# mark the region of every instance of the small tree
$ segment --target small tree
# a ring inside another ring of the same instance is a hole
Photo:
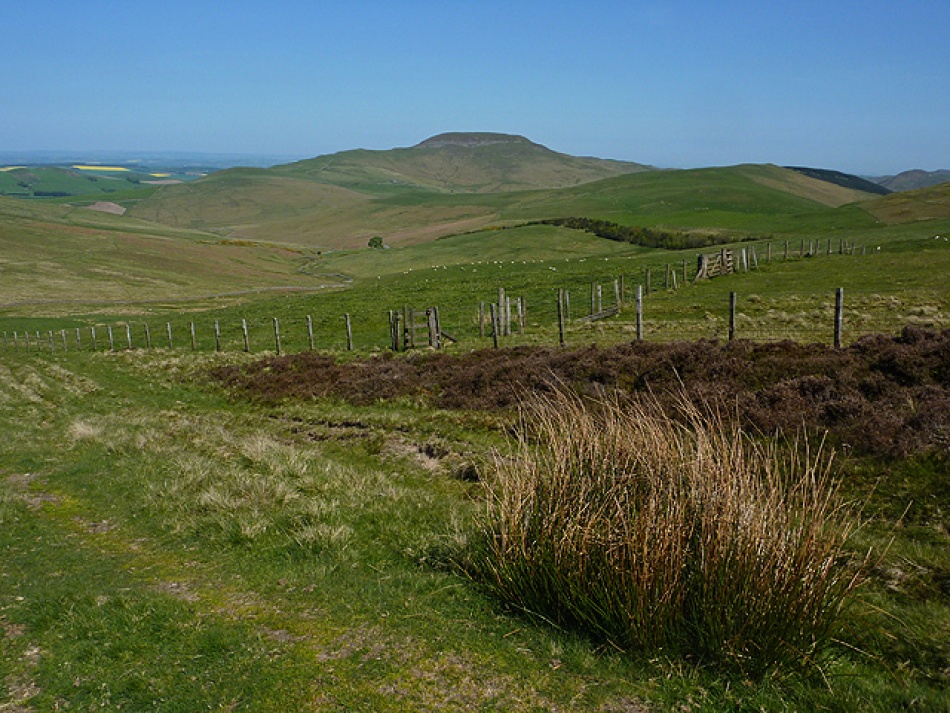
[[[383,240],[381,236],[374,236],[370,238],[368,243],[368,247],[376,249],[381,249],[383,246]]]

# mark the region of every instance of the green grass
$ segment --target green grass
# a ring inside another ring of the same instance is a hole
[[[662,287],[668,262],[680,273],[685,258],[690,278],[694,274],[696,253],[649,250],[596,239],[582,233],[540,226],[454,237],[423,246],[359,252],[324,258],[313,264],[320,280],[340,279],[337,268],[344,267],[357,277],[347,288],[306,294],[271,296],[264,294],[178,304],[168,303],[89,309],[70,304],[72,316],[56,318],[33,307],[34,318],[22,316],[24,309],[10,309],[0,325],[8,333],[39,330],[48,342],[48,330],[68,329],[68,348],[75,348],[75,327],[81,327],[83,349],[91,346],[89,327],[96,324],[99,350],[105,346],[105,325],[112,324],[119,349],[125,346],[125,323],[131,325],[134,347],[145,346],[145,323],[149,324],[154,347],[167,347],[166,322],[171,323],[175,350],[190,350],[190,323],[195,322],[198,350],[214,350],[214,321],[218,321],[224,351],[243,351],[242,319],[248,320],[251,352],[274,351],[273,318],[278,317],[284,353],[308,349],[306,318],[310,314],[317,349],[345,350],[344,314],[351,314],[355,351],[364,354],[389,347],[388,309],[439,307],[443,328],[462,342],[447,348],[461,350],[491,345],[490,337],[478,338],[478,304],[497,300],[497,287],[505,287],[510,297],[526,296],[527,330],[504,339],[503,344],[557,344],[556,289],[569,289],[573,321],[567,326],[567,343],[616,342],[635,338],[634,291],[650,268],[653,291],[644,301],[645,339],[664,341],[685,338],[727,338],[729,292],[738,294],[737,335],[741,337],[832,342],[834,289],[845,288],[844,339],[849,342],[870,331],[897,332],[906,324],[946,328],[950,311],[950,297],[942,279],[950,270],[950,247],[932,236],[949,228],[945,221],[840,233],[840,240],[865,242],[868,254],[837,255],[839,237],[832,240],[833,254],[827,255],[827,238],[818,257],[799,259],[800,240],[791,241],[791,258],[784,260],[784,241],[772,240],[772,263],[767,262],[766,243],[743,243],[757,250],[759,269],[689,285],[668,291]],[[590,283],[601,284],[604,305],[613,305],[613,281],[624,275],[626,305],[619,316],[592,324],[575,321],[590,310]],[[374,278],[372,272],[384,269],[391,272]],[[483,255],[512,259],[480,260]]]
[[[213,236],[82,209],[1,199],[0,210],[0,265],[4,279],[0,283],[0,307],[21,312],[68,313],[77,311],[77,305],[191,299],[200,296],[277,287],[315,288],[324,283],[299,272],[306,258],[300,252],[272,246],[236,244],[223,245]]]
[[[882,563],[902,593],[897,599],[883,578],[847,622],[861,633],[862,655],[844,647],[824,669],[829,682],[795,677],[751,683],[665,659],[630,656],[502,609],[443,566],[447,555],[463,545],[482,506],[479,485],[455,479],[449,463],[483,456],[489,447],[506,448],[507,418],[431,411],[406,402],[358,408],[336,403],[287,404],[265,410],[229,400],[202,385],[204,367],[243,357],[135,352],[42,356],[0,352],[0,427],[7,436],[0,448],[0,537],[5,555],[0,566],[0,678],[0,704],[40,711],[66,708],[186,710],[234,705],[240,710],[450,710],[455,709],[680,710],[684,704],[707,710],[892,710],[903,705],[938,711],[947,699],[935,668],[947,645],[935,632],[947,616],[946,602],[923,589],[926,579],[910,562],[947,571],[946,544],[921,537],[939,515],[918,511],[914,530],[899,530],[893,558]],[[881,545],[894,534],[892,515],[881,511],[878,529],[865,530],[863,544]],[[456,454],[439,465],[424,451]],[[938,466],[921,463],[914,479]]]
[[[63,167],[29,167],[7,171],[0,171],[0,195],[12,195],[20,197],[45,196],[52,194],[63,194],[71,196],[94,194],[101,200],[113,200],[114,196],[124,193],[139,186],[141,181],[155,180],[151,175],[133,172],[122,172],[104,173],[82,172]]]

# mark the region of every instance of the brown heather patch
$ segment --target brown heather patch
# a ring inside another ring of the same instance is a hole
[[[843,349],[792,342],[710,341],[666,343],[637,342],[605,347],[594,345],[576,348],[530,347],[477,351],[460,355],[419,351],[401,357],[389,354],[349,363],[337,363],[332,356],[311,352],[212,370],[213,377],[238,393],[271,404],[288,399],[341,398],[360,406],[383,400],[410,398],[438,408],[496,411],[514,409],[523,398],[533,394],[550,394],[557,383],[583,394],[597,396],[615,390],[626,392],[652,391],[662,399],[684,387],[689,396],[730,411],[737,410],[744,426],[766,432],[828,431],[836,446],[874,455],[903,456],[918,453],[950,454],[950,330],[936,331],[907,326],[899,336],[870,335]]]

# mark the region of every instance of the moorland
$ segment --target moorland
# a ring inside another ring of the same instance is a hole
[[[950,183],[881,195],[824,172],[755,165],[679,170],[560,154],[518,136],[448,133],[402,150],[345,152],[267,168],[234,168],[164,185],[75,175],[47,196],[0,197],[0,541],[0,710],[839,710],[946,710],[950,697],[950,421]],[[393,352],[390,316],[437,306],[446,339],[441,347]],[[649,551],[679,552],[629,580],[618,554],[646,521]],[[523,310],[497,344],[479,312],[498,300],[500,287]],[[735,272],[697,280],[698,255],[732,251]],[[633,434],[669,445],[669,460],[647,462],[632,450]],[[673,508],[666,484],[688,470],[689,511]],[[832,347],[836,289],[844,294],[842,348]],[[557,522],[559,527],[520,532],[510,514],[527,503],[524,522]],[[543,509],[543,493],[559,493],[576,507]],[[559,289],[570,295],[570,316],[558,328]],[[499,544],[553,536],[551,548]],[[603,472],[585,453],[630,466]],[[658,538],[665,531],[695,533],[684,540]],[[579,512],[613,513],[581,523]],[[767,526],[746,527],[751,512]]]

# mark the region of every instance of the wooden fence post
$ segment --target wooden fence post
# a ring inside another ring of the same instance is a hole
[[[54,341],[53,334],[52,330],[48,330],[48,338],[51,354],[54,350]]]
[[[784,254],[784,258],[787,262],[788,259],[789,253],[789,241],[787,240],[785,241]]]
[[[505,300],[504,312],[505,328],[505,336],[511,336],[512,332],[511,322],[512,324],[511,313],[511,300],[510,296],[506,295]]]
[[[613,283],[615,300],[615,305],[618,311],[620,310],[621,306],[621,293],[619,280],[615,279]]]
[[[214,323],[215,343],[215,348],[216,352],[221,352],[220,330],[219,321],[215,319]]]
[[[66,335],[66,332],[64,328],[62,331],[61,329],[61,336],[63,345],[63,349],[64,353],[69,351],[68,350]]]
[[[91,326],[91,339],[93,351],[97,351],[97,346],[96,331],[95,326]],[[27,348],[29,348],[28,335],[27,337]]]
[[[107,328],[109,342],[111,351],[115,351],[114,338],[113,330],[111,325],[108,325]]]
[[[189,323],[190,327],[191,347],[192,351],[196,351],[197,347],[195,323],[193,321]]]
[[[564,291],[564,317],[566,322],[570,324],[571,316],[570,295],[569,290],[565,288]]]
[[[737,299],[736,292],[730,292],[729,301],[729,330],[728,337],[729,341],[733,340],[735,336],[736,305]]]
[[[505,322],[506,302],[506,297],[504,287],[498,287],[498,297],[496,313],[499,321],[500,331],[502,336],[506,335],[508,332],[507,326]]]
[[[279,321],[277,317],[273,317],[273,326],[275,343],[276,355],[279,356],[281,355],[281,345],[279,327]]]
[[[170,322],[166,322],[166,328],[168,343],[168,348],[173,350],[172,328]]]
[[[747,273],[749,271],[749,267],[747,251],[746,247],[741,247],[741,255],[743,271]]]
[[[146,349],[151,351],[152,346],[151,342],[150,329],[148,323],[144,323],[144,327],[146,339]]]
[[[767,263],[771,263],[772,259],[772,247],[771,242],[767,242]]]
[[[428,329],[428,338],[430,348],[438,349],[438,341],[435,317],[435,313],[433,308],[427,308],[426,312]]]
[[[133,348],[131,332],[131,326],[127,323],[125,326],[127,346],[130,351]]]
[[[597,312],[598,314],[603,311],[602,292],[602,286],[598,283],[596,292],[597,302]]]
[[[643,289],[642,285],[638,284],[636,290],[636,330],[637,340],[643,340]]]
[[[563,346],[565,342],[564,337],[564,292],[563,288],[559,288],[558,293],[557,311],[558,321],[559,345]]]
[[[591,295],[590,296],[590,315],[593,316],[596,312],[596,285],[592,282],[590,286]]]
[[[306,318],[309,348],[312,352],[314,349],[314,339],[312,321],[311,315],[307,315]],[[392,311],[390,311],[390,317],[392,320]]]
[[[842,344],[843,312],[843,288],[836,288],[835,316],[834,327],[834,348],[840,349]]]
[[[242,332],[244,348],[245,353],[249,352],[249,335],[247,322],[246,318],[242,318]]]
[[[491,308],[491,329],[492,343],[497,350],[498,346],[498,306],[492,301]]]
[[[522,335],[524,333],[525,325],[525,319],[523,306],[524,298],[525,297],[521,296],[516,300],[516,306],[517,322],[519,331]]]
[[[349,313],[346,313],[345,316],[346,337],[347,343],[347,351],[352,351],[353,348],[352,331],[351,317]]]

